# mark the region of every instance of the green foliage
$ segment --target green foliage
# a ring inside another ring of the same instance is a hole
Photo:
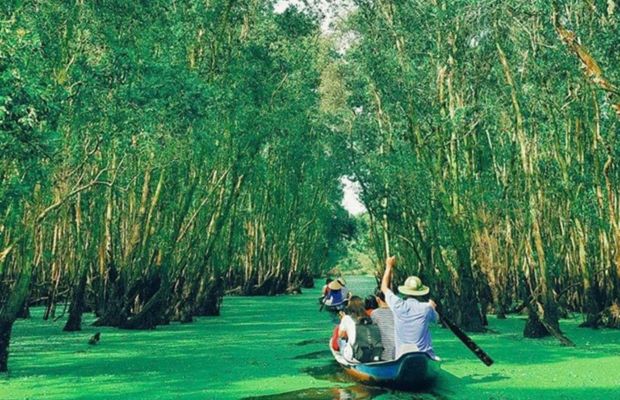
[[[586,3],[576,1],[503,3],[488,1],[356,1],[357,9],[350,15],[347,28],[357,36],[343,61],[335,59],[348,91],[348,112],[341,112],[340,128],[346,135],[356,176],[363,185],[362,198],[373,218],[374,246],[378,259],[384,258],[388,244],[405,265],[399,274],[420,274],[438,288],[447,288],[440,295],[456,309],[461,299],[478,296],[481,303],[488,300],[501,309],[506,298],[528,300],[552,289],[558,291],[582,280],[582,271],[598,265],[617,265],[610,248],[618,245],[613,220],[618,208],[607,203],[607,198],[616,198],[619,177],[616,165],[618,118],[609,111],[610,104],[620,103],[617,93],[603,91],[591,68],[584,72],[585,55],[577,56],[561,37],[561,27],[571,30],[601,68],[603,78],[618,86],[618,13],[606,1]],[[618,284],[598,283],[608,291],[600,303],[610,305],[618,295]],[[580,308],[586,287],[572,286],[576,292],[567,307]],[[530,296],[516,290],[509,280],[528,281]],[[577,267],[580,257],[577,243],[585,241],[585,265]],[[475,277],[473,292],[469,292],[469,276]],[[493,299],[486,299],[489,285],[493,286]],[[602,166],[612,160],[606,177]],[[540,242],[546,257],[538,258]],[[601,237],[616,244],[608,248]],[[463,309],[462,314],[477,312]]]
[[[167,1],[131,2],[109,0],[92,2],[3,2],[0,17],[0,255],[0,304],[23,304],[28,294],[17,290],[19,282],[35,288],[32,296],[48,298],[46,317],[52,314],[61,293],[68,293],[77,304],[77,281],[87,275],[86,303],[96,311],[101,324],[146,329],[171,319],[188,320],[194,315],[217,314],[225,289],[241,290],[244,294],[274,294],[308,285],[326,266],[327,254],[347,233],[347,220],[340,205],[342,162],[333,162],[336,143],[320,112],[321,47],[317,17],[293,7],[277,15],[269,2],[216,0],[207,6],[201,0],[172,4]]]

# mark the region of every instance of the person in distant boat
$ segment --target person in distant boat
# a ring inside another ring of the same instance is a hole
[[[409,276],[403,285],[398,286],[398,292],[406,298],[402,299],[394,294],[390,288],[391,284],[392,271],[396,264],[396,258],[393,256],[386,259],[386,266],[381,285],[381,290],[385,297],[385,301],[394,314],[395,359],[397,359],[403,354],[415,351],[427,352],[432,359],[438,359],[433,350],[429,324],[437,321],[436,304],[432,299],[427,302],[420,302],[416,297],[427,295],[430,290],[417,276]]]
[[[325,282],[325,284],[322,289],[322,293],[320,298],[319,299],[319,303],[323,303],[325,300],[329,292],[329,284],[333,281],[331,278],[327,278]]]
[[[337,280],[329,282],[328,286],[328,290],[324,300],[324,304],[330,306],[335,306],[339,305],[344,304],[346,299],[342,284]]]
[[[394,325],[394,316],[392,312],[385,301],[385,295],[379,289],[373,297],[375,297],[378,307],[372,311],[370,316],[373,323],[378,326],[381,334],[381,339],[384,349],[381,358],[385,361],[394,360],[395,356]]]
[[[322,294],[324,298],[328,293],[329,289],[328,285],[334,280],[330,278],[327,278],[325,282],[325,284],[322,289]]]
[[[343,277],[339,277],[336,281],[342,286],[342,290],[343,296],[344,299],[348,300],[351,298],[352,294],[347,287],[345,279]]]

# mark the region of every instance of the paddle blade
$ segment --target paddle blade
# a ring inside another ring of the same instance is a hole
[[[466,334],[457,326],[445,317],[441,317],[442,320],[448,327],[479,359],[487,366],[491,366],[494,362],[488,354],[482,349]]]

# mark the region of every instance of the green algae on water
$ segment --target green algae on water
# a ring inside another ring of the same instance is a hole
[[[0,399],[239,399],[243,398],[300,399],[555,399],[586,399],[591,400],[620,398],[620,330],[578,329],[579,317],[561,321],[562,330],[578,345],[574,348],[563,347],[553,339],[534,340],[522,338],[523,317],[512,316],[506,320],[489,319],[491,333],[470,335],[497,362],[491,367],[486,367],[446,329],[433,328],[433,343],[442,360],[442,374],[434,387],[423,393],[396,392],[357,384],[344,374],[332,359],[326,345],[333,328],[328,312],[318,312],[316,300],[320,289],[316,287],[297,296],[253,297],[225,297],[221,317],[200,318],[194,323],[162,326],[153,331],[129,331],[88,326],[93,316],[87,316],[82,332],[62,333],[63,321],[41,321],[42,309],[33,309],[33,318],[16,322],[11,344],[10,375],[0,375]],[[370,277],[351,277],[347,283],[356,294],[365,295],[373,291],[374,279]],[[86,341],[97,331],[101,331],[101,342],[90,347]]]

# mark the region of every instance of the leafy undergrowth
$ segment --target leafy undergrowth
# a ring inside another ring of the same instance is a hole
[[[108,328],[96,328],[85,324],[83,332],[61,333],[63,321],[51,322],[41,321],[42,309],[33,309],[33,319],[17,321],[11,346],[10,375],[0,375],[0,399],[166,399],[185,398],[208,399],[237,399],[247,397],[259,397],[275,399],[371,399],[567,399],[585,398],[589,400],[618,398],[620,383],[620,331],[580,329],[578,318],[561,321],[562,330],[577,344],[576,348],[561,347],[555,340],[531,340],[522,338],[523,319],[519,315],[505,320],[490,319],[491,334],[471,335],[473,339],[495,359],[496,363],[490,368],[483,365],[446,329],[434,329],[434,344],[439,355],[443,358],[442,375],[436,386],[428,392],[412,394],[368,388],[351,382],[332,361],[326,342],[332,328],[327,313],[319,313],[316,299],[319,289],[312,289],[300,296],[242,297],[225,298],[222,317],[202,318],[191,324],[174,324],[151,331],[124,331]],[[363,296],[371,290],[373,279],[366,277],[350,277],[349,286]],[[101,330],[101,342],[94,346],[87,345],[88,337]]]

